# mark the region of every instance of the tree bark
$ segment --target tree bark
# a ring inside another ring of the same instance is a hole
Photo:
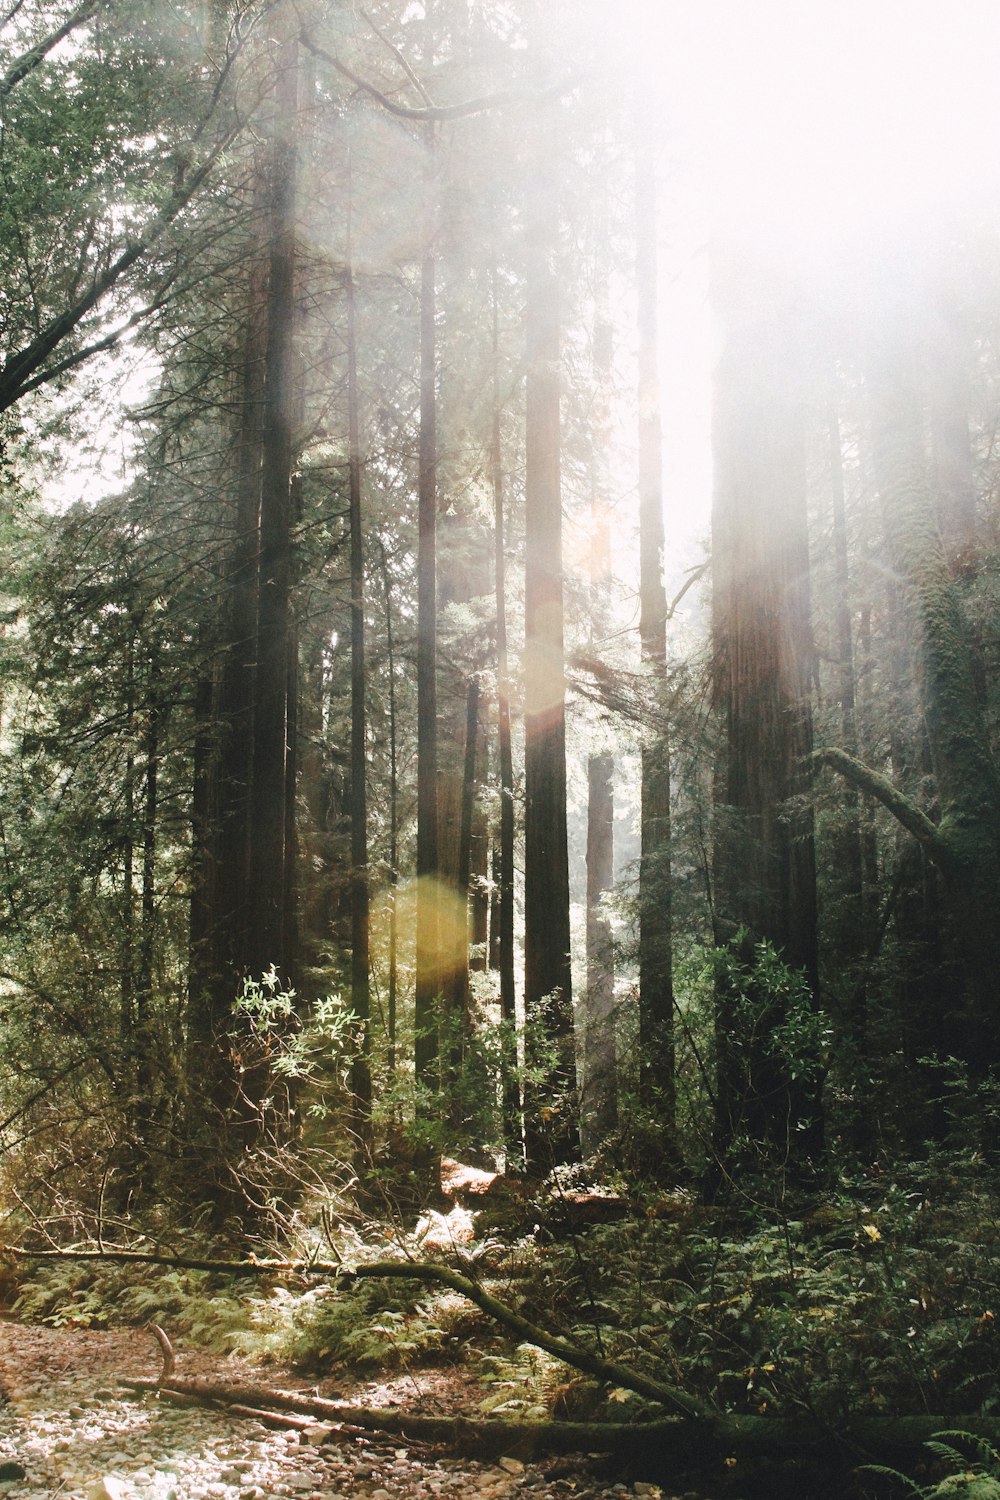
[[[543,1171],[578,1154],[575,1047],[573,1027],[566,802],[565,688],[562,557],[560,396],[560,290],[556,264],[558,241],[557,141],[554,123],[548,116],[535,122],[534,157],[526,223],[527,250],[525,318],[527,348],[525,462],[525,646],[524,650],[525,734],[525,1038],[527,1066],[524,1095],[526,1155],[529,1170]]]
[[[1000,1064],[1000,936],[994,916],[1000,907],[1000,782],[978,696],[970,644],[939,529],[923,445],[923,426],[914,352],[909,341],[907,308],[897,301],[891,326],[871,352],[869,363],[873,451],[891,561],[907,592],[916,639],[914,646],[918,684],[940,812],[937,824],[882,778],[827,749],[823,757],[856,784],[866,786],[922,844],[941,872],[945,899],[965,977],[965,1010],[950,1039],[951,1049],[966,1060],[973,1077],[982,1077]]]
[[[436,1009],[442,986],[439,937],[438,752],[436,675],[437,663],[437,610],[436,553],[437,513],[435,265],[434,159],[435,137],[433,124],[426,126],[425,217],[420,292],[420,389],[418,502],[417,701],[417,856],[415,1016],[415,1066],[417,1087],[432,1088],[436,1085],[438,1046]]]
[[[842,824],[833,832],[831,863],[836,895],[829,918],[831,941],[839,965],[846,969],[841,1017],[842,1035],[860,1062],[866,1053],[867,1007],[866,961],[871,941],[870,892],[866,889],[861,796],[855,787],[845,793]],[[843,747],[848,754],[857,758],[859,746],[848,537],[841,430],[837,410],[832,408],[829,415],[829,442],[835,597],[835,632],[837,656],[837,691]]]
[[[713,443],[716,475],[713,514],[713,638],[715,694],[724,732],[721,804],[716,809],[716,941],[738,944],[739,960],[751,977],[756,943],[769,941],[790,967],[803,973],[814,996],[818,985],[816,884],[811,791],[812,718],[810,696],[813,658],[810,612],[802,374],[791,290],[743,258],[718,256],[715,267],[715,299],[723,324],[723,346],[716,373]],[[724,1160],[734,1139],[743,1134],[771,1153],[816,1157],[823,1141],[819,1079],[813,1068],[794,1074],[770,1040],[786,1015],[782,999],[752,992],[744,1015],[724,984],[718,993],[716,1152]]]
[[[281,42],[277,57],[273,130],[269,170],[270,206],[269,272],[262,408],[259,541],[260,571],[253,740],[253,777],[250,810],[250,927],[247,969],[255,978],[273,966],[284,986],[293,981],[286,919],[291,865],[286,813],[288,790],[296,746],[289,739],[289,641],[292,630],[291,581],[291,495],[295,394],[294,347],[295,299],[296,125],[298,101],[297,41],[293,33]],[[291,21],[278,17],[291,34]]]
[[[604,748],[593,750],[588,757],[586,872],[586,983],[581,1006],[584,1018],[580,1099],[581,1140],[585,1154],[591,1156],[610,1135],[617,1122],[617,1089],[615,1024],[615,962],[613,937],[606,904],[614,885],[614,754]],[[595,303],[592,370],[594,391],[590,429],[589,477],[590,485],[589,631],[591,655],[597,656],[607,635],[612,574],[611,545],[611,402],[614,350],[609,300],[610,254],[606,191],[598,207],[599,220],[595,230]]]
[[[511,719],[511,694],[507,637],[504,484],[499,357],[499,305],[496,262],[494,257],[492,285],[493,401],[490,462],[494,512],[494,579],[497,667],[497,724],[500,796],[499,836],[495,865],[496,903],[496,941],[491,943],[500,983],[501,1043],[501,1100],[503,1135],[508,1159],[523,1158],[520,1086],[518,1076],[516,1025],[514,910],[515,795]]]
[[[675,1069],[672,916],[670,736],[665,729],[657,743],[644,742],[641,751],[641,843],[639,884],[639,1069],[641,1101],[661,1126],[663,1156],[675,1156]],[[636,288],[639,344],[638,411],[640,566],[640,639],[644,669],[653,678],[655,695],[662,698],[666,663],[667,600],[663,580],[664,537],[661,424],[658,369],[658,293],[655,162],[651,146],[644,139],[638,143],[635,161]]]
[[[372,1090],[371,1073],[368,830],[367,785],[367,743],[365,631],[365,568],[362,506],[362,470],[357,359],[356,304],[350,239],[346,279],[347,310],[348,414],[348,477],[350,524],[351,626],[351,941],[351,1007],[356,1019],[355,1053],[352,1064],[353,1126],[360,1155],[366,1157],[370,1146]]]

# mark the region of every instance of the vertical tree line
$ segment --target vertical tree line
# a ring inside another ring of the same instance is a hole
[[[216,1224],[291,1201],[298,1157],[315,1139],[365,1174],[393,1154],[426,1172],[431,1152],[474,1151],[536,1178],[604,1152],[666,1179],[697,1176],[712,1193],[761,1163],[809,1178],[836,1141],[857,1140],[866,1090],[914,1083],[942,1133],[949,1089],[986,1099],[998,1060],[996,922],[1000,867],[992,447],[982,417],[1000,386],[990,327],[991,273],[969,266],[961,318],[941,264],[893,277],[864,271],[860,301],[803,278],[732,233],[710,247],[716,329],[710,586],[680,591],[663,521],[684,506],[681,482],[664,462],[664,243],[676,216],[654,113],[564,60],[537,5],[380,4],[365,12],[278,6],[143,43],[171,60],[163,88],[138,89],[125,61],[137,37],[108,9],[9,17],[3,91],[9,184],[0,295],[10,351],[0,372],[12,565],[3,641],[2,820],[9,1073],[29,1060],[34,1016],[46,1040],[28,1087],[79,1066],[93,1088],[92,1169],[112,1172],[125,1207],[151,1170],[213,1205]],[[37,508],[38,424],[97,421],[70,385],[139,330],[153,373],[125,491]],[[59,46],[73,35],[84,80],[67,161],[48,151]],[[680,662],[680,615],[704,649]],[[923,1130],[885,1104],[886,1129]],[[31,185],[44,160],[52,206]]]

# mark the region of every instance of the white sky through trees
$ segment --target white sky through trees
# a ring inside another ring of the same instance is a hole
[[[661,320],[667,533],[679,541],[706,530],[711,486],[708,410],[712,327],[704,309],[708,271],[695,263],[713,234],[734,237],[756,255],[772,258],[796,277],[834,292],[867,265],[948,252],[948,242],[997,224],[1000,181],[1000,5],[993,0],[669,0],[589,0],[581,9],[602,54],[628,74],[662,135],[665,186]]]

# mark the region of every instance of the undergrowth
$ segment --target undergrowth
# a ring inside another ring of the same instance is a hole
[[[820,1195],[769,1201],[745,1191],[725,1205],[707,1208],[682,1191],[631,1202],[628,1218],[571,1233],[555,1213],[549,1229],[544,1204],[525,1204],[521,1226],[506,1224],[504,1239],[488,1238],[480,1221],[472,1243],[435,1250],[386,1226],[348,1235],[336,1251],[347,1263],[403,1252],[416,1258],[440,1258],[480,1277],[499,1298],[548,1330],[570,1336],[625,1366],[637,1367],[701,1396],[722,1410],[790,1416],[807,1411],[833,1423],[854,1412],[933,1412],[946,1418],[1000,1411],[1000,1213],[996,1172],[977,1158],[918,1163],[883,1180],[875,1171],[844,1179]],[[479,1384],[481,1409],[499,1414],[640,1417],[650,1409],[625,1390],[603,1391],[529,1345],[513,1345],[460,1296],[402,1280],[341,1283],[307,1278],[234,1280],[207,1273],[67,1261],[47,1262],[22,1278],[17,1315],[56,1326],[160,1323],[178,1340],[292,1363],[314,1374],[338,1368],[397,1370],[429,1361],[464,1360]]]

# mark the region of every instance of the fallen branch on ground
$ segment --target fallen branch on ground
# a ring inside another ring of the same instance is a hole
[[[494,1297],[468,1276],[431,1262],[389,1261],[364,1264],[349,1271],[337,1263],[314,1261],[197,1261],[140,1252],[112,1251],[35,1252],[18,1249],[8,1252],[32,1258],[106,1259],[250,1275],[277,1273],[335,1276],[342,1283],[365,1278],[400,1278],[440,1284],[461,1293],[523,1342],[534,1344],[588,1375],[658,1402],[680,1414],[640,1423],[584,1423],[429,1417],[392,1410],[365,1409],[268,1388],[177,1378],[173,1373],[173,1350],[165,1334],[156,1334],[165,1360],[161,1377],[121,1382],[129,1389],[179,1395],[265,1420],[280,1410],[333,1423],[347,1430],[382,1431],[483,1453],[600,1452],[622,1454],[655,1463],[718,1455],[741,1458],[770,1457],[831,1460],[838,1451],[846,1460],[900,1463],[912,1458],[935,1433],[960,1429],[1000,1447],[1000,1419],[970,1416],[850,1417],[831,1427],[810,1416],[784,1418],[718,1413],[677,1388],[611,1362],[530,1322]]]
[[[508,1307],[467,1276],[435,1263],[387,1261],[363,1264],[341,1275],[341,1282],[365,1278],[403,1278],[439,1284],[461,1294],[523,1342],[532,1344],[586,1374],[608,1384],[630,1390],[667,1408],[676,1410],[689,1417],[710,1418],[711,1413],[701,1402],[684,1391],[602,1358],[580,1345],[552,1334]]]
[[[854,1418],[833,1432],[807,1420],[736,1415],[695,1418],[673,1417],[634,1423],[580,1422],[429,1416],[388,1409],[365,1408],[262,1386],[175,1377],[165,1381],[154,1378],[121,1380],[120,1385],[133,1391],[172,1394],[277,1424],[276,1412],[287,1411],[315,1419],[302,1425],[331,1424],[330,1440],[357,1432],[382,1432],[446,1446],[468,1455],[533,1457],[545,1453],[597,1452],[628,1457],[644,1463],[680,1462],[717,1456],[747,1459],[758,1457],[835,1461],[838,1450],[846,1462],[875,1458],[887,1463],[911,1459],[935,1433],[958,1426],[995,1444],[1000,1442],[1000,1419],[925,1417]]]

